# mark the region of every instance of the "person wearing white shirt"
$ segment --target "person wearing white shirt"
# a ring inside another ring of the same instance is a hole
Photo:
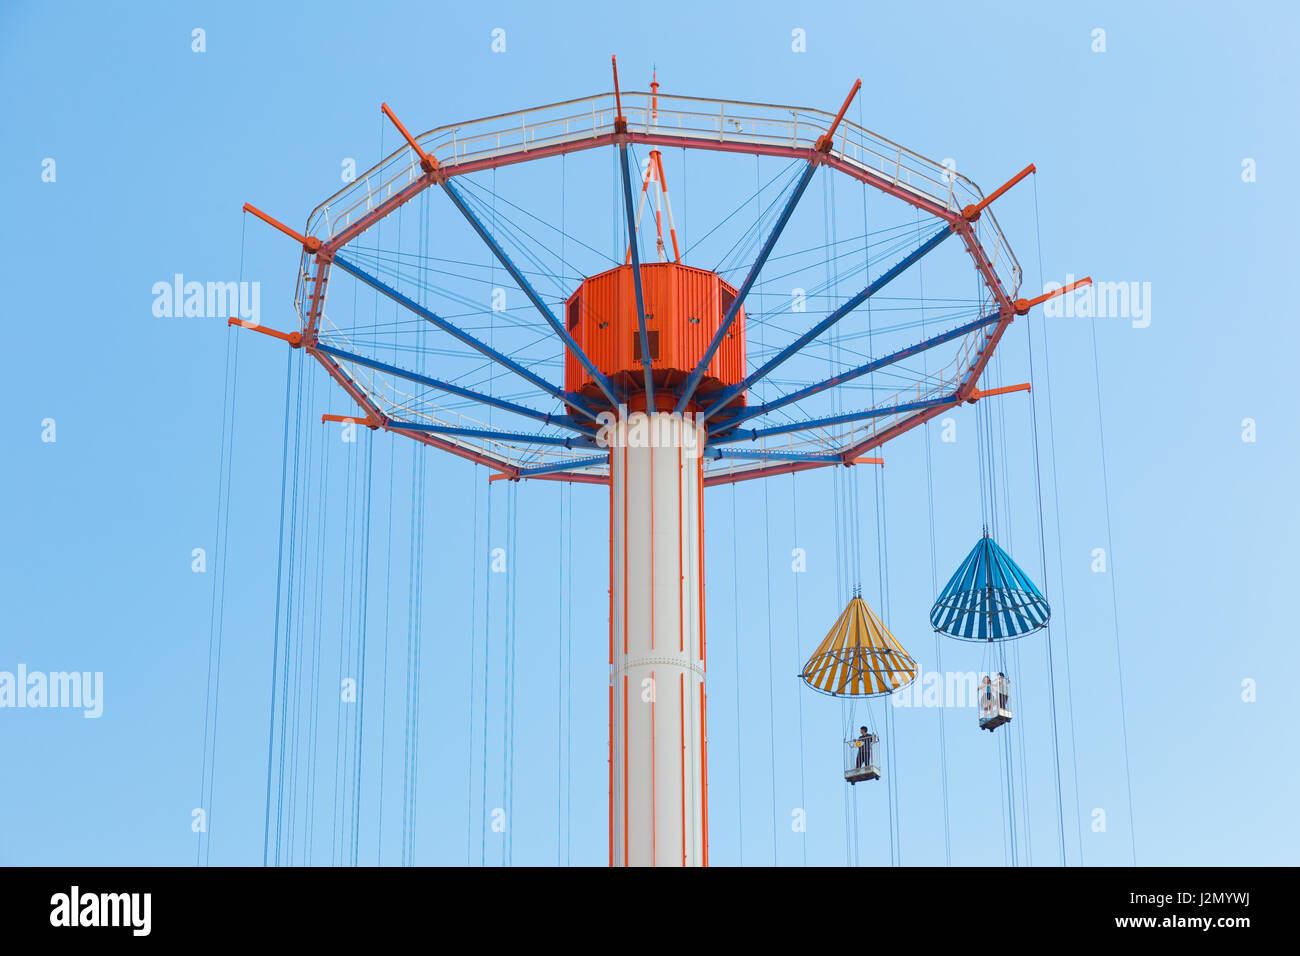
[[[997,696],[999,709],[1004,710],[1008,709],[1008,704],[1010,688],[1010,680],[1000,671],[994,683],[994,691]]]
[[[992,717],[994,710],[994,692],[991,678],[986,674],[982,681],[979,692],[979,701],[981,717]]]

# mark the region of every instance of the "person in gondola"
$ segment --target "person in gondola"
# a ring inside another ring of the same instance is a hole
[[[1010,682],[1008,678],[1002,672],[998,672],[997,678],[994,684],[995,691],[998,697],[998,707],[1002,710],[1006,710],[1008,705]]]
[[[979,704],[982,717],[992,717],[994,709],[994,688],[990,677],[985,675],[981,684],[979,694]]]
[[[866,767],[871,765],[871,748],[872,736],[866,726],[861,726],[859,735],[856,741],[857,745],[857,751],[855,767],[860,768]]]

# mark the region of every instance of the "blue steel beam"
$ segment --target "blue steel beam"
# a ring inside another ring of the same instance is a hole
[[[710,440],[706,447],[712,448],[718,445],[742,441],[748,441],[815,428],[844,424],[942,405],[956,404],[961,400],[954,394],[938,398],[906,403],[874,409],[870,409],[817,419],[812,419],[759,429],[738,429]]]
[[[812,160],[802,175],[737,293],[735,298],[719,326],[705,353],[682,387],[674,413],[681,414],[689,403],[704,373],[739,312],[747,295],[775,245],[817,168],[818,160]]]
[[[653,386],[653,370],[650,352],[644,305],[639,252],[632,194],[627,144],[622,141],[619,145],[621,162],[625,212],[627,222],[628,236],[641,348],[642,366],[644,374],[644,387],[647,398],[646,410],[652,414],[655,409]]]
[[[597,420],[596,415],[578,396],[568,393],[477,338],[463,331],[453,324],[342,257],[336,254],[332,262],[361,281],[505,368],[514,372],[561,401],[572,405],[593,421]]]
[[[584,433],[589,431],[586,427],[569,423],[566,416],[555,416],[539,410],[478,392],[334,347],[317,342],[314,350],[441,391],[550,424],[562,424]]]
[[[883,288],[943,242],[953,231],[946,224],[923,244],[861,290],[741,382],[722,390],[716,399],[709,397],[712,403],[703,413],[705,421],[740,393],[746,390],[762,379]]]
[[[449,180],[441,183],[445,192],[535,307],[591,376],[612,406],[619,405],[618,393],[614,385],[592,362],[519,270],[501,246],[470,209],[465,200]]]
[[[550,465],[519,469],[517,477],[522,478],[543,474],[570,470],[587,466],[607,463],[609,459],[608,454],[556,463]]]
[[[731,417],[717,423],[714,428],[714,434],[721,434],[743,421],[766,414],[781,407],[799,401],[812,395],[891,365],[956,338],[997,322],[1001,319],[1001,313],[992,313],[973,321],[824,380],[783,396],[768,403],[743,409]]]
[[[508,442],[553,445],[571,449],[576,448],[591,448],[598,447],[593,439],[585,437],[548,436],[535,434],[417,422],[408,422],[388,421],[387,428],[398,429],[445,435],[481,438]]]

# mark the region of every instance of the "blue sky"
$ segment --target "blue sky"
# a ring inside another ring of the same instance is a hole
[[[293,326],[293,244],[239,212],[248,200],[296,225],[337,186],[343,158],[366,168],[396,143],[378,111],[383,100],[418,129],[608,90],[611,51],[631,87],[656,67],[665,92],[834,108],[861,75],[861,123],[930,157],[950,158],[987,192],[1030,161],[1040,174],[999,201],[996,211],[1034,290],[1042,277],[1151,283],[1150,324],[1032,315],[1040,450],[1045,459],[1046,580],[1040,556],[1029,399],[1004,398],[1009,548],[1051,596],[1065,854],[1072,864],[1170,863],[1297,863],[1297,775],[1287,681],[1300,663],[1286,607],[1297,571],[1292,357],[1299,343],[1288,300],[1297,242],[1286,219],[1285,163],[1296,154],[1293,7],[1275,2],[1240,13],[1209,4],[956,4],[837,9],[766,3],[547,6],[526,4],[348,6],[344,4],[7,4],[0,13],[1,170],[12,223],[0,239],[10,351],[0,581],[0,670],[104,672],[103,716],[89,721],[78,710],[0,710],[0,749],[12,783],[0,789],[0,862],[193,864],[192,808],[210,810],[210,863],[261,862],[286,375],[283,347],[247,334],[239,343],[225,552],[214,543],[230,336],[222,318],[156,318],[152,285],[172,278],[260,281],[263,322]],[[507,854],[514,863],[605,861],[605,497],[592,487],[573,490],[573,597],[560,600],[561,492],[556,484],[491,485],[471,465],[426,455],[416,863],[502,862],[503,836],[479,831],[480,809],[501,806],[507,762],[500,663],[507,584],[484,573],[487,547],[506,547],[507,496],[515,495],[514,811]],[[845,863],[845,800],[838,768],[842,706],[801,690],[792,674],[842,608],[832,483],[859,482],[864,593],[926,669],[978,670],[980,653],[950,642],[937,648],[925,616],[934,597],[922,432],[886,447],[886,469],[740,485],[706,496],[712,863]],[[331,527],[321,650],[328,685],[355,594],[344,588],[348,492],[373,454],[366,732],[358,845],[360,863],[400,860],[413,452],[382,433],[348,449],[317,423],[311,450],[329,449]],[[949,835],[946,839],[936,709],[896,710],[889,772],[897,802],[892,835],[885,787],[857,788],[860,862],[888,865],[892,837],[903,864],[1002,862],[1010,846],[996,744],[964,710],[945,718]],[[1060,862],[1045,635],[1017,645],[1014,800],[1019,862]],[[929,431],[935,490],[934,559],[941,584],[980,533],[973,408],[962,408],[954,444]],[[345,858],[329,709],[324,710],[311,862]],[[201,798],[213,576],[226,568],[213,790]],[[1007,384],[1028,378],[1025,323],[1014,324],[998,373]],[[318,368],[308,370],[305,417],[347,409]],[[1100,428],[1109,478],[1109,572],[1089,567],[1107,534]],[[808,551],[795,613],[791,547]],[[887,534],[888,593],[874,561],[880,532]],[[1118,681],[1116,619],[1125,693],[1127,768]],[[207,548],[209,572],[192,573],[191,550]],[[807,834],[790,831],[794,807],[808,810]],[[492,629],[484,636],[484,587],[491,583]],[[491,656],[488,696],[481,689],[485,637]],[[506,53],[491,52],[492,29],[506,29]],[[807,31],[807,53],[791,52],[793,29]],[[206,53],[191,52],[192,29],[206,30]],[[295,833],[293,860],[307,859],[307,837]],[[885,528],[871,517],[883,481]]]

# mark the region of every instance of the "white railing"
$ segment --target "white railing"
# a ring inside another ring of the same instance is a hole
[[[668,134],[688,140],[754,147],[812,148],[834,119],[823,110],[640,92],[623,94],[623,108],[631,132]],[[612,132],[617,109],[612,92],[441,127],[415,137],[423,149],[447,167],[575,143]],[[848,165],[869,172],[914,195],[954,211],[981,200],[984,194],[968,178],[845,119],[838,128],[832,152]],[[417,155],[405,145],[316,208],[309,217],[305,233],[325,239],[340,233],[422,175]],[[990,210],[985,210],[975,231],[1008,295],[1014,296],[1020,287],[1021,269]]]

